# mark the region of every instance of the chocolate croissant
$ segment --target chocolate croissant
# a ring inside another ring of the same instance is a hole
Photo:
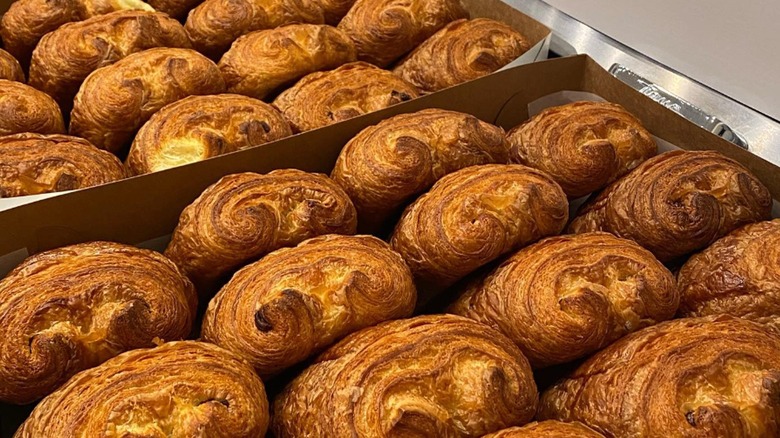
[[[43,37],[33,52],[29,75],[30,85],[52,96],[66,111],[72,106],[72,102],[82,83],[92,71],[111,64],[133,53],[156,47],[190,47],[190,43],[182,24],[162,13],[143,11],[119,11],[64,25]]]
[[[338,26],[342,30],[355,42],[359,59],[384,68],[422,43],[450,22],[463,18],[468,18],[468,13],[461,4],[460,0],[410,0],[406,1],[390,0],[357,0]]]
[[[722,316],[703,318],[689,318],[671,321],[647,328],[624,338],[592,357],[567,378],[561,381],[544,393],[538,418],[582,422],[608,436],[709,437],[767,437],[780,435],[777,413],[780,409],[780,338],[764,326],[743,319]]]
[[[8,80],[12,81],[25,82],[25,75],[18,61],[8,52],[0,49],[0,79]]]
[[[292,131],[287,121],[275,108],[256,99],[232,94],[191,96],[165,106],[152,116],[139,131],[132,144],[127,160],[128,169],[136,175],[159,171],[274,141],[292,135]]]
[[[409,317],[414,311],[416,296],[412,275],[402,258],[384,242],[372,236],[352,236],[328,235],[307,240],[296,247],[281,249],[238,271],[210,303],[204,319],[202,338],[233,351],[247,359],[261,376],[270,376],[304,360],[348,334],[387,320]]]
[[[429,38],[413,51],[394,68],[393,72],[416,86],[424,93],[430,93],[485,76],[498,70],[516,59],[532,47],[523,35],[506,24],[486,18],[478,18],[471,20],[462,19],[452,22]]]
[[[104,436],[141,437],[219,437],[252,438],[265,436],[269,420],[268,404],[263,383],[243,360],[228,351],[211,344],[192,341],[169,342],[155,348],[130,351],[112,359],[95,368],[81,372],[40,403],[17,432],[16,438],[71,437],[91,438]]]
[[[0,367],[0,401],[19,404],[25,404],[49,394],[77,372],[92,367],[127,350],[153,345],[155,339],[171,340],[182,339],[189,334],[195,314],[197,298],[193,286],[172,262],[156,252],[115,243],[92,242],[69,246],[37,254],[27,259],[0,282]]]
[[[520,165],[490,164],[465,168],[441,178],[428,192],[419,198],[405,210],[391,238],[391,246],[403,256],[414,274],[420,288],[430,293],[438,292],[480,267],[507,253],[527,245],[547,236],[560,234],[568,219],[568,202],[561,188],[545,173]]]
[[[357,62],[344,65],[334,70],[309,74],[293,86],[280,94],[274,101],[274,105],[281,110],[296,131],[301,132],[319,128],[349,119],[419,97],[418,90],[390,72],[362,62]]]
[[[208,188],[184,210],[165,253],[193,279],[200,283],[207,283],[240,266],[279,248],[296,245],[306,239],[325,234],[354,234],[356,230],[356,212],[346,193],[334,182],[325,176],[286,168],[265,174],[245,173],[226,176]]]
[[[342,32],[332,26],[311,24],[293,24],[274,29],[254,32],[238,38],[219,62],[219,66],[227,85],[227,91],[262,99],[291,84],[308,74],[319,71],[333,69],[347,63],[356,61],[356,52],[352,41]]]
[[[753,320],[780,331],[780,219],[745,226],[720,239],[700,253],[691,257],[678,273],[678,282],[682,296],[680,312],[681,316],[703,316],[721,314],[728,314]]]
[[[431,315],[385,323],[353,334],[324,353],[315,364],[303,372],[274,400],[272,429],[277,438],[300,437],[477,437],[510,426],[525,424],[534,416],[537,403],[537,391],[528,362],[512,342],[491,328],[460,317],[444,315]]]
[[[190,95],[218,94],[225,90],[224,82],[216,65],[205,57],[192,50],[173,48],[155,48],[131,55],[111,65],[96,70],[83,83],[76,97],[71,115],[70,133],[87,139],[98,147],[118,154],[129,146],[137,129],[162,107]]]
[[[0,136],[28,132],[46,134],[57,134],[66,133],[62,114],[58,105],[49,95],[21,82],[0,79]]]
[[[99,185],[126,178],[126,172],[122,164],[114,155],[96,148],[88,142],[80,138],[63,135],[47,135],[24,133],[0,137],[0,198],[64,191]]]
[[[358,222],[361,229],[374,232],[396,212],[417,195],[427,190],[444,175],[469,166],[492,163],[507,163],[509,149],[502,129],[484,122],[468,114],[436,109],[429,109],[415,113],[399,115],[385,120],[360,132],[341,151],[331,177],[343,187],[355,204],[359,218]]]
[[[713,151],[674,151],[661,154],[643,163],[628,175],[609,186],[581,209],[568,228],[572,232],[606,231],[618,236],[631,239],[652,252],[663,262],[669,262],[708,246],[721,237],[743,225],[770,218],[772,199],[769,191],[753,174],[735,161]]]
[[[550,420],[530,423],[522,427],[516,427],[510,428],[491,434],[483,436],[482,438],[602,438],[605,436],[578,422],[569,423]]]
[[[681,300],[672,273],[649,252],[630,240],[617,238],[607,233],[588,233],[548,238],[521,250],[505,261],[485,278],[475,282],[450,308],[450,312],[471,318],[500,330],[517,344],[535,368],[570,362],[599,350],[627,334],[650,325],[673,318]]]

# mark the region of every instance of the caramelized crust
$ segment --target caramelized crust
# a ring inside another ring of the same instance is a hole
[[[427,109],[419,112],[395,116],[363,130],[342,149],[332,173],[332,178],[343,187],[355,204],[359,217],[358,223],[362,230],[375,232],[402,207],[416,196],[427,190],[444,175],[469,166],[492,163],[507,163],[509,149],[502,129],[484,122],[468,114],[436,109]]]
[[[58,134],[65,133],[65,126],[59,106],[49,95],[20,82],[0,79],[0,136],[28,132],[46,134]]]
[[[170,260],[155,252],[115,243],[93,242],[65,247],[41,253],[27,259],[0,282],[0,400],[20,404],[29,403],[50,393],[79,371],[92,367],[127,350],[152,345],[154,339],[173,340],[186,337],[191,329],[196,306],[196,295],[192,285]],[[63,436],[55,432],[45,436]]]
[[[80,138],[63,135],[46,135],[26,133],[0,137],[0,198],[29,195],[71,190],[99,185],[125,178],[126,173],[122,164],[114,155],[96,148],[88,142]]]
[[[507,429],[491,434],[483,436],[482,438],[603,438],[603,435],[578,422],[567,423],[551,420],[548,421],[534,422],[522,427],[515,427]]]
[[[16,434],[15,438],[62,437],[99,437],[106,436],[129,437],[219,437],[252,438],[265,436],[268,425],[268,404],[263,384],[246,363],[235,355],[214,345],[192,341],[169,342],[155,348],[130,351],[110,360],[98,367],[79,373],[38,405]]]
[[[318,2],[323,9],[325,19],[325,23],[336,27],[354,4],[356,0],[318,0]]]
[[[119,11],[64,25],[43,37],[33,53],[29,75],[29,84],[50,95],[66,110],[72,106],[72,101],[85,78],[94,70],[111,64],[133,53],[155,47],[191,47],[183,25],[162,13],[142,11]]]
[[[215,64],[193,50],[172,48],[155,48],[131,55],[111,65],[95,70],[83,83],[76,97],[71,115],[70,133],[87,139],[100,148],[119,154],[129,146],[137,129],[162,107],[190,95],[220,94],[225,88],[224,82]]]
[[[444,177],[406,209],[391,238],[391,246],[402,255],[412,270],[420,288],[429,292],[440,291],[478,268],[502,255],[527,245],[547,236],[559,234],[568,220],[568,203],[562,190],[550,177],[536,170],[520,165],[490,164],[465,168]]]
[[[212,280],[270,252],[283,247],[294,246],[306,239],[325,234],[354,234],[356,229],[356,212],[346,193],[335,183],[324,175],[285,168],[265,174],[245,173],[226,176],[208,188],[184,210],[165,253],[194,280],[201,282]]]
[[[200,3],[200,0],[148,0],[148,2],[156,11],[168,14],[170,16],[179,20],[185,19],[189,11],[195,7]]]
[[[508,137],[512,147],[512,161],[545,171],[559,183],[570,198],[578,198],[605,187],[656,154],[657,148],[655,141],[639,120],[619,105],[611,103],[587,102],[576,102],[570,104],[546,109],[527,122],[511,130]]]
[[[262,99],[310,73],[337,68],[343,64],[356,61],[356,52],[352,41],[342,32],[332,26],[309,24],[293,24],[274,29],[254,32],[238,38],[219,62],[219,66],[227,85],[228,91]]]
[[[606,231],[618,236],[631,239],[652,252],[663,262],[668,262],[706,247],[722,236],[745,224],[770,218],[772,199],[768,190],[759,180],[740,164],[714,151],[674,151],[661,154],[643,163],[629,174],[608,187],[582,208],[568,229],[572,232]]]
[[[280,249],[239,271],[211,302],[205,316],[202,335],[204,339],[233,351],[247,359],[261,376],[270,376],[304,360],[348,334],[384,321],[411,316],[417,300],[411,272],[401,257],[382,241],[372,236],[351,236],[329,235],[305,241],[295,248]]]
[[[504,262],[484,279],[474,282],[449,310],[453,313],[471,318],[500,330],[517,344],[535,368],[564,363],[589,355],[629,333],[675,316],[680,299],[673,275],[649,252],[630,240],[617,238],[607,233],[590,233],[578,235],[552,237],[522,249]]]
[[[355,42],[359,59],[384,68],[422,43],[447,24],[455,20],[468,17],[468,12],[464,9],[459,0],[357,0],[338,26],[342,30]]]
[[[568,421],[581,421],[609,436],[664,437],[771,437],[780,435],[780,338],[765,327],[747,320],[722,316],[674,320],[650,327],[626,337],[596,354],[571,375],[544,393],[538,418]]]
[[[136,175],[158,171],[198,161],[277,140],[292,135],[292,131],[287,121],[275,108],[256,99],[232,94],[191,96],[165,106],[151,117],[149,121],[140,129],[133,142],[127,160],[128,169]]]
[[[418,90],[390,72],[363,62],[357,62],[344,65],[334,70],[309,74],[292,87],[280,94],[274,101],[274,105],[281,110],[296,131],[301,132],[319,128],[349,119],[419,97]]]
[[[530,367],[520,351],[505,337],[491,328],[460,317],[445,315],[431,315],[385,323],[353,334],[323,354],[316,363],[294,380],[275,401],[272,430],[277,438],[300,437],[433,437],[448,438],[477,437],[503,428],[528,422],[534,416],[538,396]]]
[[[393,72],[419,88],[422,92],[429,93],[437,91],[493,73],[516,59],[532,47],[522,34],[505,24],[491,19],[478,18],[471,20],[462,19],[452,22],[422,43],[394,68]]]
[[[4,50],[0,49],[0,79],[8,80],[12,81],[25,82],[25,78],[24,73],[18,61],[11,54]]]
[[[678,273],[678,280],[682,297],[680,314],[684,316],[703,316],[721,314],[728,314],[745,318],[767,325],[780,332],[780,218],[775,220],[748,225],[735,231],[716,242],[702,252],[691,257]]]

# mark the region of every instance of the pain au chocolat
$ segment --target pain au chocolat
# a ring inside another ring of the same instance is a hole
[[[447,24],[455,20],[468,17],[468,13],[463,7],[459,0],[357,0],[338,26],[342,30],[355,42],[359,59],[384,68],[419,45]]]
[[[430,315],[385,323],[353,334],[325,352],[316,362],[293,381],[274,401],[272,430],[277,438],[314,436],[335,438],[412,437],[479,437],[506,427],[525,424],[534,416],[537,403],[537,390],[528,362],[513,343],[495,330],[467,319],[449,315]]]
[[[468,114],[437,109],[428,109],[419,112],[399,115],[385,120],[360,132],[342,149],[332,173],[332,178],[343,187],[355,204],[359,218],[358,223],[361,230],[375,232],[416,196],[427,190],[440,178],[459,169],[475,165],[507,162],[509,149],[503,129],[484,122]]]
[[[112,359],[97,367],[81,372],[40,403],[17,432],[15,438],[77,437],[92,438],[109,436],[126,437],[218,437],[253,438],[265,436],[269,421],[268,403],[263,383],[248,364],[232,353],[212,344],[193,341],[180,341],[163,344],[155,348],[132,350]]]
[[[482,438],[603,438],[605,436],[578,422],[569,423],[551,420],[530,423],[522,427],[516,427],[505,429],[501,431],[483,436]]]
[[[292,135],[292,131],[288,123],[278,111],[270,105],[249,97],[232,94],[191,96],[167,105],[154,114],[141,128],[133,141],[127,160],[128,170],[137,175],[159,171],[274,141]]]
[[[344,33],[332,26],[312,24],[292,24],[273,29],[253,32],[237,39],[219,62],[219,66],[227,85],[228,91],[261,99],[266,98],[285,87],[293,84],[305,75],[319,71],[334,69],[344,64],[356,61],[356,52],[353,43]]]
[[[424,93],[431,93],[493,73],[516,59],[531,48],[530,43],[523,35],[508,25],[498,21],[484,18],[478,18],[471,20],[463,19],[452,22],[425,41],[394,67],[393,72],[416,86]]]
[[[517,344],[535,368],[570,362],[599,350],[629,333],[674,317],[680,298],[673,274],[649,252],[632,241],[615,237],[607,233],[588,233],[547,238],[514,254],[486,277],[474,282],[450,308],[450,312],[471,318],[500,330]]]
[[[780,338],[766,327],[750,321],[726,316],[701,318],[687,318],[665,322],[627,336],[593,356],[573,373],[544,392],[538,418],[568,421],[580,421],[608,436],[657,437],[771,437],[780,435],[778,413],[780,405]]]
[[[143,11],[120,11],[65,25],[43,37],[33,52],[29,75],[30,85],[52,96],[66,111],[72,106],[72,102],[82,83],[92,71],[111,64],[133,53],[156,47],[177,47],[190,48],[190,43],[182,24],[163,13]]]
[[[348,63],[332,71],[312,73],[304,77],[292,87],[281,93],[274,101],[274,105],[281,110],[296,131],[300,132],[312,130],[349,119],[419,97],[419,93],[416,88],[390,72],[363,62]]]
[[[176,48],[155,48],[133,54],[113,64],[94,71],[83,83],[75,99],[71,117],[70,130],[71,134],[84,137],[98,147],[118,154],[129,146],[137,129],[162,107],[190,95],[203,95],[222,93],[226,88],[218,68],[213,62],[193,50]]]
[[[0,79],[21,82],[25,82],[25,75],[17,59],[5,50],[0,49]]]
[[[49,95],[21,82],[0,79],[0,136],[26,132],[46,134],[65,134],[65,127],[61,111],[58,105]]]
[[[324,175],[284,168],[267,174],[245,173],[226,176],[208,188],[184,210],[165,253],[197,283],[206,283],[266,254],[282,247],[293,246],[309,238],[326,234],[354,234],[356,230],[356,212],[346,193],[334,182]]]
[[[77,372],[94,366],[129,349],[152,346],[155,339],[172,340],[182,339],[189,334],[195,314],[197,298],[193,286],[172,262],[158,253],[121,244],[105,242],[93,242],[64,247],[37,254],[27,259],[0,282],[0,367],[0,401],[22,404],[34,401],[52,392]]]
[[[233,351],[248,360],[261,376],[270,376],[304,360],[348,334],[384,321],[412,316],[416,301],[416,294],[411,273],[402,258],[384,242],[372,236],[327,235],[305,241],[296,247],[277,250],[237,272],[210,303],[204,319],[202,338]]]
[[[661,154],[646,161],[626,176],[609,186],[582,208],[568,228],[572,232],[606,231],[621,237],[630,238],[652,252],[663,262],[669,262],[706,247],[740,226],[770,218],[772,199],[768,189],[748,170],[735,161],[713,151],[674,151]]]

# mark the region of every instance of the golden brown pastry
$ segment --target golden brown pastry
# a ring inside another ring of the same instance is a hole
[[[334,182],[324,175],[284,168],[265,174],[243,173],[226,176],[208,188],[184,210],[165,253],[193,279],[199,282],[213,280],[247,262],[251,261],[279,248],[296,245],[306,239],[325,234],[354,234],[356,230],[356,212],[346,193]]]
[[[96,148],[84,139],[63,135],[47,135],[25,133],[0,137],[0,198],[64,191],[99,185],[126,178],[126,172],[122,164],[114,155]]]
[[[190,47],[189,40],[183,27],[180,23],[164,14],[156,12],[140,11],[119,11],[64,25],[43,37],[33,52],[29,74],[30,85],[50,95],[67,111],[72,105],[72,101],[85,78],[94,70],[111,64],[133,53],[156,47]]]
[[[691,257],[678,273],[678,282],[682,296],[680,312],[681,316],[703,316],[721,314],[728,314],[745,318],[767,325],[780,332],[780,219],[745,226],[720,239],[700,253]]]
[[[468,18],[468,13],[461,4],[460,0],[357,0],[338,26],[353,39],[357,48],[359,59],[384,68],[422,43],[450,22],[463,18]]]
[[[495,433],[483,436],[482,438],[603,438],[603,435],[578,422],[567,423],[551,420],[530,423],[525,426],[509,428]]]
[[[411,272],[401,257],[382,241],[372,236],[353,236],[327,235],[305,241],[296,247],[280,249],[238,271],[210,303],[204,319],[202,338],[233,351],[248,360],[261,376],[270,376],[306,359],[348,334],[384,321],[412,316],[416,302],[416,293]]]
[[[606,231],[618,236],[631,239],[652,252],[663,262],[668,262],[708,246],[716,240],[742,225],[770,218],[772,199],[768,189],[748,170],[735,161],[713,151],[674,151],[661,154],[643,163],[628,175],[609,186],[581,209],[568,228],[572,232]]]
[[[354,4],[356,0],[318,0],[318,2],[323,9],[325,19],[325,23],[336,27]]]
[[[319,128],[349,119],[419,97],[418,90],[390,72],[363,62],[357,62],[344,65],[334,70],[309,74],[293,86],[280,94],[274,101],[274,105],[281,110],[296,131],[301,132]]]
[[[189,13],[185,26],[195,48],[202,53],[216,60],[230,48],[231,44],[240,36],[258,30],[271,29],[290,23],[304,23],[321,24],[325,22],[323,5],[317,0],[206,0]]]
[[[11,54],[4,50],[0,49],[0,79],[3,79],[12,81],[25,82],[25,75],[18,61]]]
[[[607,233],[589,233],[548,238],[517,252],[484,278],[474,282],[452,306],[450,312],[471,318],[500,330],[517,344],[535,368],[570,362],[599,350],[629,333],[674,317],[681,299],[672,273],[649,252],[632,241],[615,237]]]
[[[546,109],[525,123],[510,131],[508,137],[512,147],[512,161],[545,171],[559,183],[570,198],[578,198],[603,188],[656,154],[657,146],[651,134],[644,128],[639,120],[618,104],[595,102],[575,102],[570,104]]]
[[[291,84],[306,75],[314,72],[333,69],[347,63],[356,61],[356,52],[352,41],[341,31],[331,26],[311,24],[294,24],[273,29],[254,32],[238,38],[219,62],[219,66],[227,85],[228,91],[262,99]]]
[[[772,437],[780,435],[780,397],[780,338],[764,326],[743,319],[721,316],[717,317],[680,319],[653,326],[628,336],[593,356],[571,375],[544,393],[538,418],[583,422],[608,436],[658,437]]]
[[[420,288],[431,293],[442,290],[478,268],[502,255],[520,248],[547,236],[560,234],[568,219],[568,204],[564,192],[550,177],[539,171],[520,165],[489,164],[465,168],[441,178],[428,192],[419,198],[405,210],[391,238],[391,246],[402,255],[412,270]]]
[[[174,18],[179,19],[185,19],[188,12],[199,4],[201,0],[148,0],[148,2],[156,11],[165,13]]]
[[[526,38],[507,24],[486,18],[478,18],[471,20],[462,19],[452,22],[425,41],[413,51],[394,68],[393,72],[416,86],[424,93],[430,93],[485,76],[498,70],[518,58],[532,47]]]
[[[431,437],[446,438],[477,437],[507,427],[526,423],[533,417],[537,403],[537,391],[528,362],[512,342],[495,330],[467,319],[449,315],[431,315],[385,323],[353,334],[324,353],[317,362],[293,381],[275,401],[272,429],[277,438],[299,437],[360,438],[387,437]]]
[[[502,129],[484,122],[468,114],[437,109],[427,109],[419,112],[395,116],[363,130],[342,149],[332,173],[332,178],[343,187],[355,204],[358,214],[360,228],[373,233],[396,212],[416,196],[427,190],[444,175],[469,166],[492,163],[507,163],[509,148]]]
[[[29,403],[50,393],[77,372],[92,367],[126,350],[153,345],[154,339],[171,340],[182,339],[189,334],[195,314],[197,297],[191,283],[172,262],[156,252],[116,243],[92,242],[64,247],[37,254],[27,259],[0,282],[0,364],[0,401],[20,404]]]
[[[0,136],[28,132],[47,134],[60,134],[65,132],[65,126],[59,106],[49,95],[20,82],[0,79]]]
[[[159,171],[274,141],[292,135],[290,125],[279,112],[270,105],[249,97],[232,94],[191,96],[167,105],[154,114],[141,128],[133,141],[127,160],[128,169],[135,175]]]
[[[98,367],[79,373],[58,390],[43,400],[17,432],[15,438],[73,437],[92,438],[111,436],[123,437],[218,437],[252,438],[265,436],[269,420],[268,404],[263,384],[246,363],[230,352],[211,344],[192,341],[169,342],[155,348],[130,351],[110,360]]]
[[[226,89],[216,64],[191,49],[155,48],[131,55],[111,65],[96,70],[83,83],[76,97],[71,115],[70,133],[85,138],[100,148],[119,153],[129,146],[137,129],[162,107],[190,95],[218,94]]]

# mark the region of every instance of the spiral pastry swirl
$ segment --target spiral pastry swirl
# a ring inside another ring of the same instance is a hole
[[[393,437],[432,436],[446,438],[477,437],[507,427],[526,423],[533,417],[537,403],[537,391],[528,362],[512,342],[495,330],[467,319],[449,315],[431,315],[384,323],[351,335],[324,353],[318,360],[291,383],[275,400],[272,429],[277,438],[310,436],[345,437]]]
[[[508,137],[512,147],[512,161],[545,171],[559,183],[570,198],[578,198],[603,188],[656,154],[657,146],[651,134],[644,128],[639,120],[618,104],[595,102],[575,102],[570,104],[546,109],[527,122],[511,130]]]
[[[444,177],[406,209],[391,238],[391,246],[402,255],[412,270],[422,292],[437,293],[478,268],[502,255],[547,236],[559,234],[566,224],[568,217],[568,204],[564,192],[549,176],[526,166],[489,164],[465,168]]]
[[[225,84],[216,65],[193,50],[176,48],[155,48],[131,55],[111,65],[96,70],[83,83],[76,97],[71,115],[70,133],[85,138],[98,147],[119,154],[129,146],[136,132],[153,114],[166,105],[191,95],[219,94],[225,90]]]
[[[535,368],[564,363],[589,355],[629,333],[674,317],[680,298],[673,275],[648,251],[631,241],[614,237],[607,233],[589,233],[548,238],[521,250],[508,259],[485,278],[475,282],[463,296],[450,308],[450,312],[474,319],[500,330],[517,344]]]
[[[213,280],[243,264],[280,248],[295,245],[309,238],[327,234],[354,234],[356,230],[356,212],[346,193],[334,182],[325,176],[292,169],[283,169],[264,174],[244,173],[226,176],[208,188],[184,210],[165,253],[194,280],[199,283]]]
[[[0,137],[0,198],[20,196],[71,190],[99,185],[126,178],[126,172],[122,164],[114,155],[96,148],[88,142],[80,138],[63,135],[46,135],[27,133]]]
[[[274,101],[274,105],[279,108],[297,132],[309,131],[346,120],[419,97],[418,90],[390,72],[363,62],[356,62],[344,65],[334,70],[309,74],[293,86],[280,94]]]
[[[422,43],[450,22],[468,17],[468,12],[464,9],[459,0],[357,0],[338,26],[342,30],[353,40],[356,45],[359,59],[382,67],[386,67]]]
[[[204,319],[202,335],[204,340],[215,343],[246,358],[261,376],[270,376],[304,360],[348,334],[384,321],[411,316],[417,300],[411,272],[401,257],[382,241],[372,236],[352,236],[328,235],[308,240],[293,248],[284,248],[271,253],[259,261],[240,270],[210,303]]]
[[[66,111],[72,106],[72,102],[82,83],[93,70],[112,64],[129,55],[149,48],[160,47],[175,47],[190,48],[190,42],[182,25],[165,14],[145,11],[119,11],[77,22],[66,24],[42,38],[33,53],[29,74],[30,85],[52,96]]]
[[[572,232],[606,231],[618,236],[631,239],[652,252],[661,262],[669,262],[706,247],[740,226],[769,218],[771,213],[772,199],[768,189],[748,170],[735,161],[713,151],[674,151],[661,154],[646,161],[629,174],[608,187],[582,208],[568,228]]]
[[[780,218],[745,226],[720,239],[700,253],[691,257],[678,273],[678,282],[682,296],[680,312],[681,316],[702,316],[722,314],[728,314],[745,318],[764,324],[780,332]]]
[[[5,50],[0,49],[0,79],[21,82],[25,82],[25,76],[20,64],[19,64],[18,60]]]
[[[58,105],[49,95],[21,82],[0,79],[0,136],[29,132],[45,134],[59,134],[66,133],[62,114]]]
[[[393,72],[416,86],[424,93],[431,93],[485,76],[498,70],[516,59],[532,47],[522,34],[502,22],[484,18],[478,18],[471,20],[463,19],[452,22],[440,30],[421,44],[404,59],[395,66]]]
[[[522,427],[516,427],[505,429],[501,431],[483,436],[482,438],[603,438],[603,435],[578,422],[567,423],[551,420],[530,423]]]
[[[17,432],[15,438],[73,437],[92,438],[109,436],[126,437],[219,437],[252,438],[265,436],[269,420],[268,403],[263,384],[248,364],[235,355],[212,344],[193,341],[169,342],[155,348],[132,350],[112,359],[99,366],[77,374],[58,390],[43,400]]]
[[[173,263],[158,253],[121,244],[105,242],[93,242],[69,246],[41,253],[27,259],[0,282],[0,367],[0,400],[11,403],[25,404],[47,395],[77,372],[94,366],[129,349],[151,346],[154,339],[173,340],[186,337],[191,329],[196,306],[196,295],[192,285]]]
[[[238,38],[219,62],[219,66],[227,85],[227,91],[262,99],[291,84],[308,74],[324,70],[334,69],[344,64],[356,61],[356,52],[352,41],[341,31],[331,26],[311,24],[293,24],[274,29],[254,32]]]
[[[139,131],[132,144],[127,161],[128,169],[136,175],[159,171],[274,141],[292,135],[290,125],[274,107],[255,99],[232,94],[191,96],[165,106],[152,116]]]
[[[502,129],[484,122],[468,114],[436,109],[427,109],[419,112],[395,116],[363,130],[342,148],[331,177],[343,187],[355,204],[359,217],[359,227],[366,231],[375,232],[402,207],[416,196],[427,190],[439,179],[445,175],[469,166],[492,163],[507,163],[509,147]]]

